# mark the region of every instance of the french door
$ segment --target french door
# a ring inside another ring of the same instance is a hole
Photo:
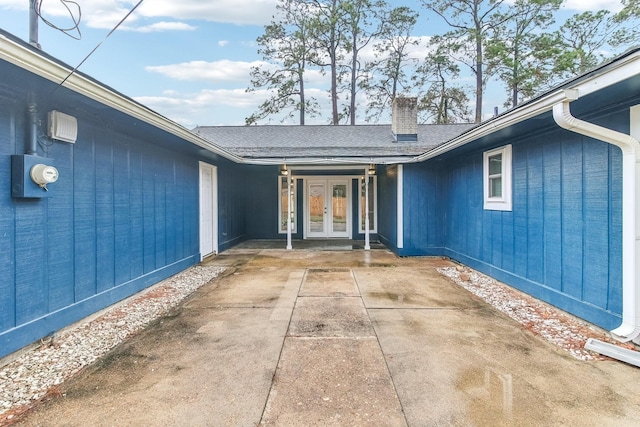
[[[306,186],[306,206],[305,213],[306,221],[305,234],[307,238],[351,238],[350,184],[350,179],[308,179]]]

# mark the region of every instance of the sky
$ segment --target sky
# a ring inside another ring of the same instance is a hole
[[[77,4],[56,0],[42,0],[42,15],[58,27],[69,27],[73,25],[64,4],[77,16],[81,15],[79,41],[39,21],[39,40],[42,50],[75,68],[98,45],[98,49],[80,66],[79,70],[170,119],[190,129],[197,126],[244,125],[246,117],[252,114],[268,95],[263,89],[247,94],[250,67],[261,64],[262,58],[258,55],[256,40],[271,21],[277,0],[144,0],[122,25],[106,39],[107,35],[140,0],[75,0]],[[0,28],[24,40],[29,41],[29,0],[0,0]],[[408,6],[421,13],[414,35],[424,41],[430,36],[443,33],[447,28],[439,17],[428,13],[419,0],[387,1],[394,6]],[[576,12],[605,9],[615,12],[621,8],[621,0],[566,0],[562,14],[567,17]],[[315,95],[327,102],[324,117],[306,122],[310,124],[327,124],[329,114],[328,97],[320,76],[311,76],[307,86]],[[501,90],[487,90],[483,109],[485,114],[493,112],[493,107],[504,104],[505,93]],[[413,53],[417,57],[423,58],[426,52],[422,46]],[[271,123],[279,124],[281,120],[276,119]],[[70,32],[77,38],[78,32]]]

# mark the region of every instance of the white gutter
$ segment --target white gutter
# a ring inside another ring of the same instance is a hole
[[[638,237],[636,231],[637,203],[636,196],[636,184],[640,178],[636,164],[639,160],[640,144],[638,140],[629,135],[596,125],[573,117],[570,111],[570,101],[578,98],[578,91],[567,91],[568,99],[553,106],[553,118],[559,126],[570,131],[606,142],[622,149],[622,265],[623,307],[622,318],[622,324],[617,328],[611,331],[613,337],[624,342],[633,340],[640,335],[640,293],[637,288],[636,255],[638,251]]]
[[[0,33],[0,58],[19,67],[54,83],[59,84],[69,77],[62,86],[73,91],[165,131],[218,155],[238,163],[242,163],[243,159],[197,135],[180,125],[136,102],[78,73],[69,76],[71,69],[15,42]]]

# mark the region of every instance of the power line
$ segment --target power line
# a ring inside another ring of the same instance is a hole
[[[80,29],[80,23],[82,16],[81,6],[76,2],[72,0],[59,0],[62,5],[66,8],[73,23],[72,27],[64,28],[60,27],[49,21],[43,16],[41,11],[43,0],[33,0],[33,9],[36,15],[46,24],[52,28],[59,31],[76,40],[80,40],[82,36]],[[69,3],[77,8],[77,19],[70,7],[69,8]],[[77,36],[71,33],[73,32],[77,32]]]
[[[58,85],[53,92],[59,87],[63,85],[83,64],[103,43],[105,41],[110,37],[113,32],[115,32],[122,23],[141,5],[144,0],[140,0],[116,25],[94,49],[73,69]]]

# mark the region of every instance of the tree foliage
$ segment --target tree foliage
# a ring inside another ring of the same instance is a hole
[[[563,0],[516,0],[508,12],[497,12],[498,19],[506,13],[510,15],[504,21],[504,25],[495,28],[487,42],[486,57],[489,73],[494,75],[502,81],[511,94],[505,106],[517,106],[520,100],[533,96],[536,92],[538,87],[549,78],[551,58],[553,54],[546,42],[545,34],[540,32],[548,28],[554,21],[554,14],[559,8]]]
[[[346,40],[346,28],[344,16],[345,12],[338,0],[311,0],[312,8],[312,13],[310,21],[310,28],[316,50],[313,62],[318,66],[329,69],[330,81],[330,96],[332,109],[331,118],[331,124],[338,125],[340,120],[338,90],[343,67],[344,52],[342,48]]]
[[[596,12],[587,11],[582,13],[573,15],[553,34],[559,50],[554,58],[555,65],[553,69],[554,75],[560,79],[569,78],[583,73],[595,67],[611,56],[607,48],[621,48],[627,46],[636,40],[638,35],[636,30],[625,25],[634,16],[626,13],[614,14],[607,10],[601,10]]]
[[[449,47],[453,55],[461,55],[457,59],[465,63],[475,76],[475,122],[479,123],[482,118],[482,108],[484,87],[486,82],[485,69],[485,49],[489,38],[494,30],[504,24],[513,16],[513,12],[506,12],[502,7],[506,0],[423,0],[424,6],[438,15],[453,29],[442,37],[451,40]]]
[[[412,57],[410,49],[418,45],[418,39],[411,35],[418,19],[418,13],[407,7],[401,6],[387,11],[381,31],[376,42],[373,47],[375,58],[367,64],[365,71],[365,78],[359,82],[359,87],[366,93],[368,102],[366,108],[367,120],[378,121],[381,116],[390,111],[392,102],[399,94],[408,94],[412,88],[412,82],[409,70],[413,70],[417,64],[417,59]]]
[[[315,57],[313,41],[310,36],[310,24],[308,20],[309,8],[308,4],[300,0],[281,0],[277,7],[282,19],[273,22],[265,27],[265,33],[256,40],[260,47],[258,52],[267,63],[252,68],[250,86],[247,90],[251,92],[264,87],[273,94],[260,105],[257,111],[245,120],[247,124],[255,124],[262,119],[289,110],[289,117],[298,112],[300,125],[304,125],[307,113],[314,117],[317,113],[318,102],[312,98],[308,98],[305,92],[305,75],[309,62],[313,61]]]
[[[349,94],[349,106],[348,110],[349,124],[354,125],[356,124],[357,105],[356,100],[358,88],[358,80],[365,77],[361,72],[366,68],[366,64],[363,64],[359,53],[376,38],[380,36],[387,25],[384,12],[386,5],[383,0],[346,0],[342,2],[341,6],[344,11],[345,29],[345,50],[350,53],[350,59],[348,67],[350,75],[347,93]]]
[[[364,116],[366,121],[377,121],[389,114],[392,100],[401,95],[417,95],[421,120],[437,123],[450,123],[460,121],[481,121],[486,85],[502,84],[505,89],[505,106],[513,107],[560,82],[590,70],[638,40],[638,20],[640,16],[640,0],[622,0],[623,9],[618,14],[605,10],[577,13],[564,22],[555,22],[562,0],[422,0],[422,5],[449,26],[448,31],[431,35],[430,46],[422,45],[414,33],[417,25],[424,22],[418,12],[406,6],[392,7],[384,0],[278,0],[278,13],[257,40],[263,63],[251,69],[251,83],[247,91],[266,91],[270,95],[246,121],[249,125],[280,116],[289,119],[297,115],[300,125],[309,117],[321,116],[321,101],[307,95],[310,74],[325,80],[313,87],[326,91],[330,107],[329,122],[354,124]],[[463,87],[458,82],[473,78],[473,87]]]
[[[448,44],[436,36],[431,44],[436,47],[426,58],[424,62],[418,69],[414,79],[417,86],[426,90],[418,97],[418,109],[420,113],[421,121],[439,124],[446,124],[471,121],[472,115],[469,106],[469,101],[466,88],[451,83],[459,78],[460,71],[459,67],[450,57],[447,53]]]

